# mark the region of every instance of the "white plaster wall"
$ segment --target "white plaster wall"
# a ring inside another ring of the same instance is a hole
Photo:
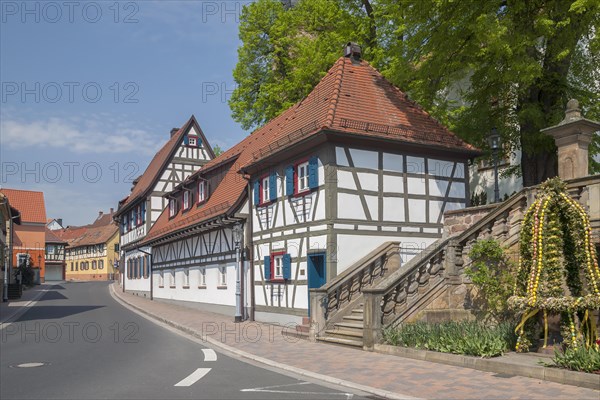
[[[360,199],[361,198],[357,195],[342,193],[338,193],[338,218],[345,219],[359,219],[363,220],[366,219]]]
[[[400,173],[404,172],[403,163],[403,156],[391,153],[383,153],[383,171],[391,171]]]
[[[123,275],[125,278],[125,287],[126,291],[150,291],[150,277],[146,278],[133,279],[129,279],[126,271]],[[143,257],[147,254],[137,250],[133,250],[125,254],[125,265],[127,265],[127,260],[134,258]],[[151,247],[145,246],[140,249],[146,252],[151,253]],[[152,269],[150,265],[150,270]]]
[[[388,221],[397,222],[405,222],[405,216],[404,199],[399,197],[383,197],[383,216],[384,220]]]
[[[202,289],[198,288],[200,281],[200,267],[191,267],[189,274],[189,289],[183,289],[184,277],[184,269],[175,269],[175,276],[176,288],[170,288],[170,280],[169,276],[170,270],[164,270],[164,288],[159,287],[160,281],[160,271],[154,271],[154,297],[162,299],[177,300],[213,304],[235,306],[235,288],[236,284],[235,263],[229,263],[227,264],[216,264],[206,266],[206,288]],[[226,266],[227,270],[227,289],[218,289],[219,281],[219,266]]]
[[[337,274],[341,273],[361,258],[382,244],[391,241],[397,241],[401,242],[401,256],[403,263],[405,263],[436,240],[433,238],[410,237],[394,236],[395,235],[385,236],[351,235],[338,234],[337,239],[338,243],[337,260]],[[333,277],[327,277],[329,281]]]

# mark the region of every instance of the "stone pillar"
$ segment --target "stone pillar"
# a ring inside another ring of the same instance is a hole
[[[318,336],[325,328],[326,322],[325,315],[325,311],[323,305],[323,301],[327,295],[326,291],[320,291],[317,289],[310,289],[310,304],[311,308],[310,313],[309,341],[316,342]]]
[[[383,297],[383,291],[378,289],[367,289],[363,290],[364,302],[363,350],[374,351],[374,345],[380,343],[382,336],[382,317],[381,304]]]
[[[578,101],[572,98],[567,104],[565,117],[558,125],[541,130],[543,132],[553,137],[558,149],[558,174],[561,179],[566,180],[584,177],[589,175],[588,162],[588,147],[592,139],[592,134],[600,129],[600,123],[586,119],[582,116]]]

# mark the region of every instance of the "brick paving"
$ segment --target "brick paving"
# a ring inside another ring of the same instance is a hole
[[[208,337],[245,352],[277,362],[331,377],[407,396],[431,399],[583,399],[600,400],[600,391],[518,376],[506,375],[364,351],[356,349],[321,343],[315,343],[281,334],[282,327],[255,322],[233,323],[234,318],[174,304],[154,301],[124,293],[116,285],[115,292],[122,300],[159,318],[184,327],[203,337]]]

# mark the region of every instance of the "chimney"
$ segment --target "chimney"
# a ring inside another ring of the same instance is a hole
[[[170,137],[172,137],[178,132],[180,128],[172,128],[170,132]]]
[[[110,214],[113,214],[114,212],[114,208],[111,207],[110,210]]]
[[[362,53],[361,49],[359,45],[355,43],[350,42],[345,46],[344,55],[345,57],[349,58],[354,62],[352,63],[356,63],[360,62],[361,57]]]
[[[62,228],[63,224],[63,219],[61,218],[57,219],[56,220],[57,222]]]
[[[99,217],[100,219],[103,215],[103,211],[99,211],[98,219]]]

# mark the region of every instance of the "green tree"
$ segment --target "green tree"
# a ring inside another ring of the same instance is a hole
[[[362,44],[364,56],[392,82],[406,92],[434,116],[471,143],[485,147],[485,136],[494,125],[501,129],[508,151],[522,149],[521,170],[526,187],[537,183],[556,173],[556,150],[552,140],[539,131],[562,120],[567,99],[577,97],[588,118],[600,119],[600,0],[463,0],[302,0],[294,7],[286,10],[278,0],[258,0],[245,7],[241,20],[239,58],[234,74],[238,86],[230,101],[234,119],[247,128],[259,126],[307,95],[341,53],[342,46],[350,40]],[[593,172],[600,172],[600,165],[594,161],[590,163]],[[599,150],[597,138],[591,152]]]
[[[213,152],[215,156],[216,157],[217,157],[224,152],[223,151],[218,144],[213,147]]]

